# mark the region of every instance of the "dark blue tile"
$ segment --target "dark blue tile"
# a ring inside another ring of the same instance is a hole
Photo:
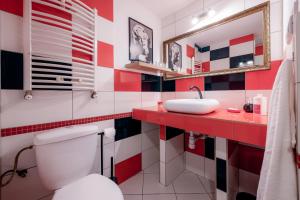
[[[17,89],[22,90],[23,88],[23,54],[7,51],[3,51],[2,49],[1,54],[1,89]]]
[[[230,57],[230,68],[238,68],[240,63],[241,63],[241,62],[246,64],[249,61],[253,61],[254,63],[254,55],[252,54],[246,54],[248,55],[243,55],[234,57]]]
[[[230,57],[229,56],[229,47],[225,47],[223,48],[217,49],[210,51],[210,61],[216,60],[226,58]]]
[[[226,172],[227,170],[226,161],[222,159],[217,158],[216,161],[216,175],[217,189],[224,191],[222,192],[227,192],[227,179]]]
[[[162,90],[160,91],[165,92],[174,92],[176,87],[175,86],[175,80],[171,80],[165,81],[163,79],[162,84]]]
[[[215,139],[213,138],[207,137],[205,140],[205,157],[213,160],[215,159]]]
[[[115,119],[115,128],[116,130],[115,141],[121,140],[135,135],[141,134],[141,121],[133,119],[130,117],[126,117],[128,118]]]
[[[201,53],[207,52],[210,51],[210,46],[205,46],[207,47],[202,47],[201,49]]]
[[[142,74],[142,91],[145,92],[160,92],[161,90],[161,77],[159,76],[144,74]]]
[[[171,127],[168,127],[167,125],[166,130],[166,140],[172,139],[173,138],[179,135],[184,134],[185,131],[184,130]]]
[[[238,74],[234,74],[222,75],[205,77],[205,89],[206,91],[221,90],[244,90],[245,88],[245,73],[236,73]]]

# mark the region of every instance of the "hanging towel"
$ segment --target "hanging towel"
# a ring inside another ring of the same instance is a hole
[[[293,64],[291,60],[285,60],[281,66],[278,72],[274,83],[269,106],[268,126],[267,133],[267,138],[262,168],[259,183],[257,195],[257,200],[297,200],[297,171],[294,152],[296,141],[296,136],[294,100],[294,81]]]

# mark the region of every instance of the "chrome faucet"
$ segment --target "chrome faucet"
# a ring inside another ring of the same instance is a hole
[[[189,89],[190,90],[196,90],[198,92],[200,100],[201,99],[203,99],[203,96],[201,91],[199,87],[195,86],[191,86]]]

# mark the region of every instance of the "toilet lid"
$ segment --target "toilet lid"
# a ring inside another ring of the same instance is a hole
[[[106,177],[98,174],[91,174],[60,189],[56,191],[52,200],[109,200],[107,199],[116,200],[124,200],[123,197],[122,193],[118,186],[112,181]]]

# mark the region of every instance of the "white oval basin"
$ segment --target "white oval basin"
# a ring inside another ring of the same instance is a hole
[[[167,100],[164,104],[164,108],[168,111],[183,113],[196,114],[206,114],[214,111],[219,108],[220,104],[216,99],[178,99],[174,100]]]

